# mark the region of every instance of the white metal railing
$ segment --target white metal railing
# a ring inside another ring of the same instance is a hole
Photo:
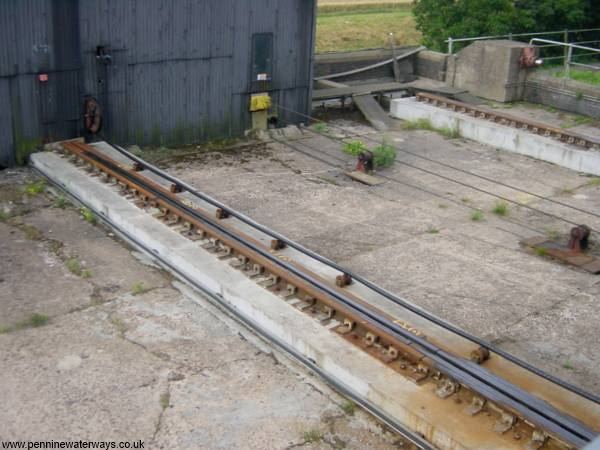
[[[561,46],[565,47],[566,51],[566,56],[564,61],[564,65],[565,77],[570,78],[570,67],[571,65],[584,67],[589,68],[596,70],[600,70],[600,67],[581,63],[577,63],[572,61],[573,53],[573,49],[577,49],[586,51],[591,52],[587,54],[600,54],[600,49],[586,46],[579,45],[579,43],[567,43],[556,41],[538,38],[533,38],[530,40],[530,44],[538,43],[547,44],[551,44],[548,46]]]
[[[600,31],[600,28],[593,28],[589,29],[585,29],[565,30],[545,32],[521,33],[511,33],[503,35],[470,37],[466,38],[454,38],[450,37],[445,41],[448,45],[448,54],[452,56],[455,43],[464,42],[468,42],[480,40],[499,39],[505,39],[507,38],[511,40],[518,37],[545,36],[550,36],[563,35],[563,43],[565,44],[569,43],[569,35],[572,33],[582,33],[587,32]],[[596,41],[586,41],[586,43],[591,43]]]

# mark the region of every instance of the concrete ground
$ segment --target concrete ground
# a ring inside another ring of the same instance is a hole
[[[190,294],[163,271],[151,265],[107,230],[60,197],[54,197],[27,170],[0,172],[0,400],[0,440],[63,440],[145,441],[145,448],[180,449],[286,449],[298,447],[309,449],[386,449],[403,447],[398,438],[283,356],[273,351],[210,305],[206,300]]]
[[[383,170],[380,174],[397,179],[372,188],[351,180],[342,173],[354,164],[353,159],[340,152],[340,144],[324,137],[308,133],[305,138],[291,142],[295,150],[276,142],[234,153],[203,153],[198,160],[171,161],[170,172],[260,222],[315,250],[445,319],[517,355],[532,364],[600,395],[600,382],[597,375],[600,364],[600,354],[595,351],[599,334],[597,324],[597,303],[600,298],[600,278],[536,255],[518,246],[520,239],[537,235],[546,235],[566,243],[571,224],[510,204],[504,217],[492,212],[499,200],[489,195],[400,164],[406,162],[560,216],[576,223],[585,223],[599,231],[600,218],[537,199],[523,192],[517,191],[401,153],[393,167]],[[448,139],[433,132],[416,130],[389,133],[385,139],[401,148],[446,163],[600,214],[600,184],[598,180],[557,166],[458,139]],[[323,132],[360,135],[364,143],[381,142],[384,136],[363,125],[338,119]],[[482,210],[482,220],[472,219],[473,210]],[[334,166],[302,153],[298,150],[325,160]]]

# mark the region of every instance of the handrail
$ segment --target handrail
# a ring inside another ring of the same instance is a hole
[[[511,33],[503,35],[494,35],[460,38],[454,38],[450,37],[446,40],[444,42],[448,44],[448,55],[453,55],[453,44],[456,42],[466,42],[470,41],[494,39],[507,38],[511,39],[515,37],[534,36],[564,34],[564,43],[567,43],[569,33],[579,33],[595,31],[600,31],[600,28],[589,28],[587,29],[561,30],[555,31],[524,33]]]
[[[587,67],[599,70],[600,68],[596,68],[593,66],[586,65],[578,63],[574,63],[571,61],[572,57],[573,49],[578,49],[588,51],[595,53],[600,53],[600,49],[586,46],[579,45],[575,43],[567,43],[556,41],[539,38],[532,38],[529,43],[533,44],[537,42],[545,44],[551,44],[555,46],[564,46],[567,50],[566,55],[564,63],[565,77],[570,78],[570,65],[578,65]]]

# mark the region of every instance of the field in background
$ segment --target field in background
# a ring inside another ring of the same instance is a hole
[[[414,19],[411,10],[412,0],[399,0],[383,2],[379,0],[319,0],[318,7],[317,30],[317,39],[316,48],[317,52],[345,51],[373,48],[390,47],[389,33],[393,31],[397,46],[418,44],[421,34],[416,30]]]

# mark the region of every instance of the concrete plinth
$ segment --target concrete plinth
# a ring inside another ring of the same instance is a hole
[[[506,40],[487,40],[475,42],[454,55],[448,57],[448,64],[446,82],[449,86],[465,89],[476,96],[501,102],[515,101],[522,98],[524,86],[527,77],[528,69],[521,68],[519,60],[523,49],[529,45],[523,43]]]
[[[446,128],[458,131],[461,136],[500,149],[517,153],[559,165],[580,172],[596,175],[600,175],[600,151],[588,150],[525,131],[440,108],[419,102],[414,98],[394,99],[391,104],[390,113],[393,118],[411,121],[422,119],[429,120],[434,128]]]

